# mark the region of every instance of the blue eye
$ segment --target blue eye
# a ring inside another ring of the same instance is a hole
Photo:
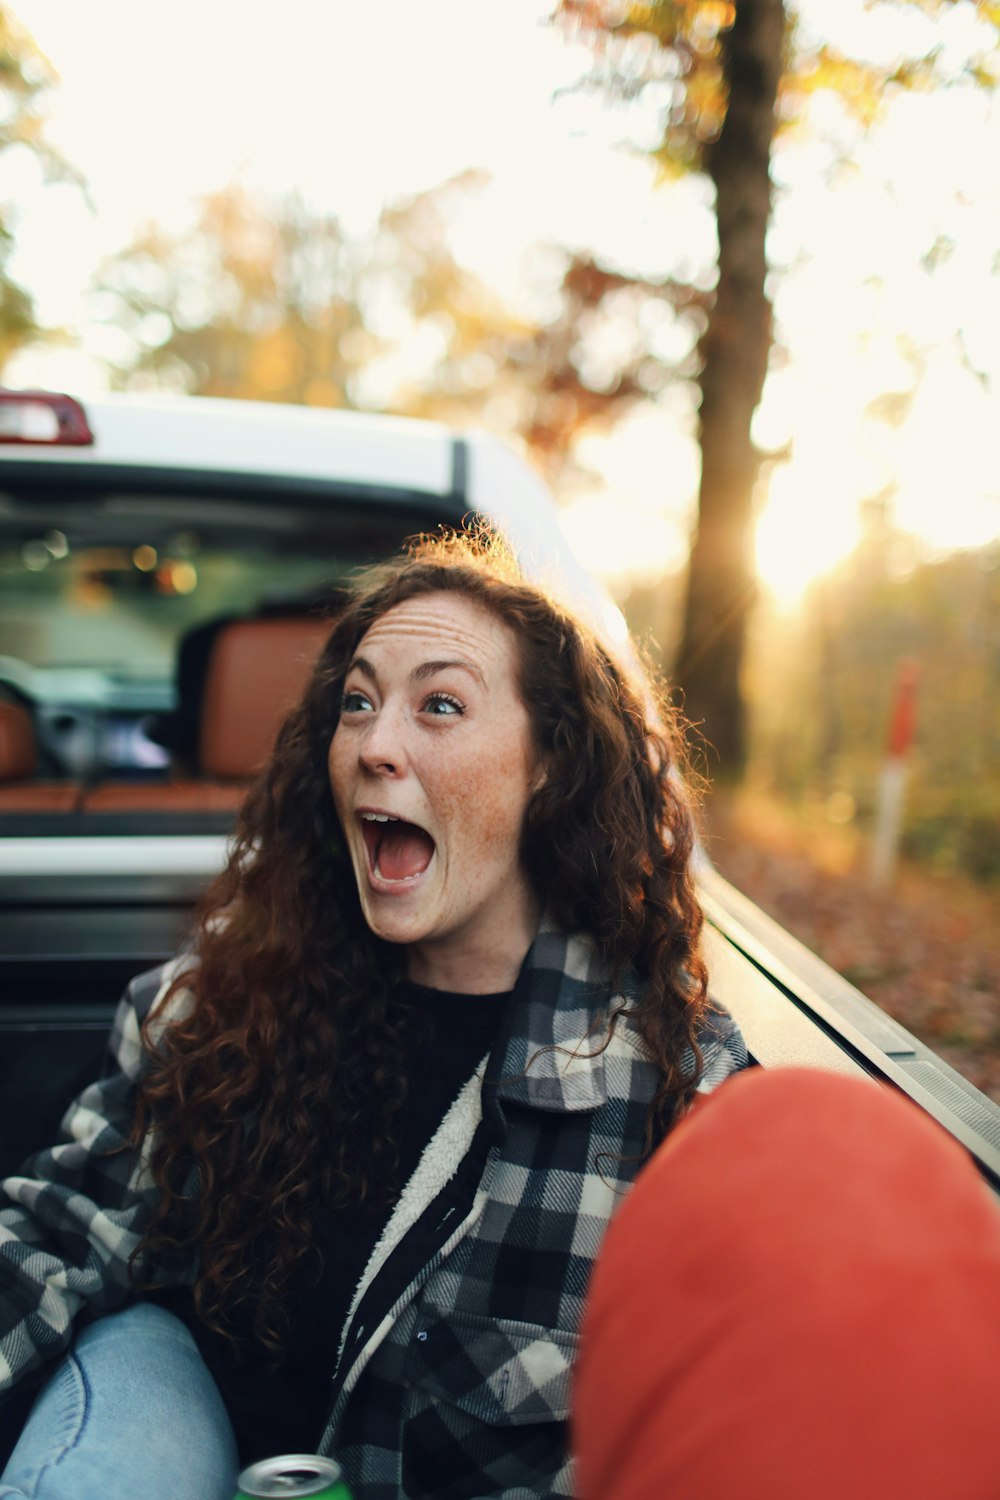
[[[341,699],[341,713],[363,712],[372,708],[371,702],[366,695],[358,690],[350,690],[344,692]]]
[[[465,711],[463,705],[456,699],[444,693],[433,693],[425,701],[423,707],[424,712],[437,717],[461,716]]]

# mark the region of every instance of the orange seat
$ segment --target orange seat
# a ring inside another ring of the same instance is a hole
[[[117,781],[103,784],[86,792],[83,799],[83,810],[88,813],[121,813],[144,812],[206,813],[233,812],[240,806],[246,793],[246,782],[225,783],[188,781],[148,782]]]
[[[78,783],[40,782],[35,780],[38,768],[38,753],[31,717],[27,710],[19,704],[0,700],[0,813],[60,812],[72,811],[78,801],[80,789]]]
[[[199,767],[204,779],[180,779],[164,783],[108,782],[85,793],[84,806],[88,812],[169,811],[184,812],[234,811],[242,801],[248,782],[266,762],[283,719],[300,698],[331,627],[328,619],[280,617],[235,621],[223,626],[214,643],[205,683],[199,739]]]
[[[205,687],[200,735],[200,759],[203,775],[223,779],[250,779],[261,767],[269,755],[281,723],[300,698],[331,628],[331,621],[314,618],[272,618],[233,622],[221,631],[213,649]]]

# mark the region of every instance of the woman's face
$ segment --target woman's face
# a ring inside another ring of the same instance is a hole
[[[520,862],[520,841],[526,807],[541,777],[528,715],[517,688],[517,642],[508,628],[483,608],[458,594],[440,593],[417,597],[390,610],[363,637],[346,676],[340,720],[330,745],[329,772],[334,804],[348,844],[364,915],[373,932],[391,942],[411,945],[410,976],[444,988],[484,992],[511,984],[538,923],[536,904]]]

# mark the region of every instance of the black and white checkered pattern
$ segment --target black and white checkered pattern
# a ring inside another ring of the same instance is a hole
[[[80,1312],[103,1313],[122,1305],[129,1296],[128,1259],[140,1239],[153,1198],[151,1184],[141,1165],[135,1170],[127,1140],[132,1121],[134,1083],[145,1064],[138,1031],[142,1020],[173,978],[181,959],[135,978],[120,1003],[110,1038],[106,1076],[76,1097],[63,1118],[59,1144],[27,1161],[21,1173],[0,1184],[0,1394],[62,1353],[71,1340],[73,1321]]]
[[[426,1168],[429,1190],[399,1205],[409,1227],[380,1263],[378,1251],[356,1298],[335,1383],[335,1403],[323,1446],[337,1453],[355,1493],[369,1500],[503,1496],[507,1500],[573,1494],[566,1446],[570,1372],[590,1270],[611,1217],[638,1168],[647,1107],[659,1078],[631,1024],[619,1022],[606,1048],[604,1031],[589,1033],[611,1000],[586,941],[543,930],[533,946],[515,993],[508,1036],[493,1051],[482,1088],[455,1102],[406,1191]],[[711,1089],[747,1061],[742,1039],[730,1019],[719,1015],[705,1033],[703,1090]],[[430,1169],[442,1156],[452,1175]]]
[[[512,1000],[505,1034],[450,1109],[405,1188],[356,1291],[339,1352],[331,1351],[331,1409],[317,1450],[337,1453],[356,1500],[480,1497],[527,1500],[573,1493],[566,1443],[570,1373],[589,1274],[608,1223],[639,1166],[645,1114],[658,1077],[628,1019],[618,1021],[611,1038],[591,1028],[610,1003],[586,940],[543,929],[528,956]],[[68,1345],[77,1313],[110,1311],[129,1295],[126,1265],[152,1204],[150,1182],[121,1149],[130,1124],[133,1085],[143,1065],[138,1025],[186,958],[134,980],[120,1007],[110,1047],[115,1069],[81,1095],[65,1116],[63,1143],[29,1162],[24,1175],[6,1179],[0,1222],[0,1391],[54,1358]],[[741,1037],[728,1017],[717,1016],[704,1036],[704,1091],[747,1062]]]

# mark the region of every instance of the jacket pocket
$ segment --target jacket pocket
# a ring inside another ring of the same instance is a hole
[[[577,1346],[576,1335],[531,1324],[423,1307],[407,1365],[408,1409],[402,1450],[403,1494],[409,1500],[474,1500],[486,1495],[528,1492],[539,1497],[573,1493],[567,1447],[570,1377]]]
[[[569,1413],[570,1375],[578,1344],[577,1335],[536,1325],[425,1307],[409,1361],[408,1382],[436,1400],[449,1402],[464,1413],[486,1423],[519,1424],[567,1420]]]

